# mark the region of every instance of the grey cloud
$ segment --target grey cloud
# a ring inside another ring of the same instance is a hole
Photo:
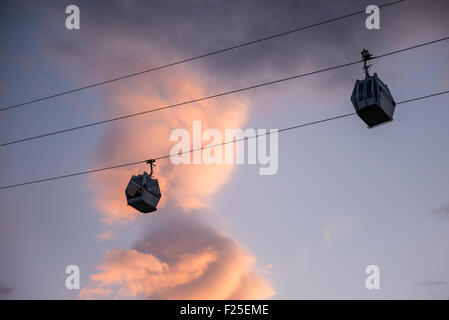
[[[13,288],[4,286],[0,286],[0,299],[5,298],[13,292]]]
[[[420,284],[421,286],[428,287],[438,287],[446,285],[447,282],[446,281],[438,280],[428,280]]]
[[[251,40],[360,10],[369,5],[371,1],[273,1],[267,0],[255,1],[115,1],[79,1],[82,14],[82,29],[80,33],[57,39],[52,49],[66,57],[97,49],[98,42],[105,41],[110,45],[109,52],[97,51],[98,55],[114,58],[117,63],[123,63],[120,59],[141,60],[141,69],[216,50]],[[421,42],[417,35],[430,34],[425,40],[433,40],[447,27],[445,15],[449,6],[448,1],[433,1],[432,5],[418,1],[408,1],[381,10],[381,30],[368,32],[364,26],[365,15],[361,15],[222,54],[190,63],[195,68],[205,69],[215,81],[250,82],[262,78],[271,79],[280,75],[285,76],[310,70],[310,64],[320,68],[358,59],[362,48],[367,47],[377,54],[400,48],[399,42],[408,41],[412,44]],[[145,62],[138,52],[133,52],[132,48],[121,48],[113,40],[121,37],[141,42],[151,47],[151,53]],[[65,5],[47,2],[55,17]],[[333,75],[324,81],[338,85]],[[354,73],[352,69],[344,72],[353,81]]]
[[[420,283],[419,286],[423,288],[428,296],[433,299],[447,299],[448,289],[448,282],[443,280],[427,280],[427,281]]]
[[[433,217],[446,219],[449,220],[449,205],[444,205],[446,206],[443,206],[433,209],[429,212],[429,216]]]

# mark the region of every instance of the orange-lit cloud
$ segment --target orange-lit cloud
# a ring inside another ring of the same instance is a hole
[[[194,221],[192,215],[177,214],[175,221],[158,227],[135,247],[129,250],[113,249],[106,253],[103,261],[98,267],[98,273],[91,275],[89,285],[83,288],[79,296],[85,299],[108,298],[207,299],[261,299],[271,297],[274,293],[269,283],[258,272],[256,261],[252,254],[230,238]],[[116,122],[105,127],[104,138],[99,142],[98,163],[102,166],[138,161],[167,155],[176,142],[170,142],[170,133],[175,129],[183,128],[191,132],[193,121],[201,120],[202,129],[214,128],[224,133],[225,129],[243,128],[246,123],[249,109],[249,101],[237,95],[203,101]],[[165,217],[168,210],[183,213],[212,206],[213,196],[231,180],[234,165],[207,165],[203,164],[173,165],[169,159],[157,161],[155,174],[161,186],[162,197],[158,206],[157,217],[143,217],[134,209],[126,205],[124,190],[131,176],[149,169],[144,164],[91,174],[88,184],[94,205],[102,215],[102,221],[109,224],[126,223],[135,219],[151,220],[151,225],[156,224],[154,218]],[[183,67],[172,68],[169,73],[158,73],[157,80],[138,79],[117,83],[109,94],[110,106],[106,111],[110,117],[139,112],[206,96],[216,91],[208,88],[208,79],[199,72]]]
[[[111,231],[113,230],[110,230],[103,232],[97,235],[97,240],[100,242],[111,240],[115,237],[115,232]]]
[[[223,132],[227,128],[241,128],[247,120],[248,102],[239,97],[227,97],[183,106],[178,109],[157,112],[123,121],[108,127],[100,147],[99,162],[112,164],[137,161],[168,154],[175,143],[169,140],[172,129],[183,128],[192,131],[193,120],[200,120],[204,129],[215,128]],[[159,180],[163,194],[159,207],[163,207],[168,202],[176,205],[185,212],[195,209],[208,207],[215,192],[229,181],[233,170],[233,165],[172,165],[169,158],[156,163],[156,176]],[[207,95],[201,79],[193,73],[189,74],[173,74],[173,78],[163,80],[163,85],[146,87],[140,82],[132,86],[122,85],[114,92],[113,97],[116,107],[113,114],[122,114],[131,113],[192,99]],[[127,206],[124,191],[131,176],[149,168],[142,166],[129,167],[93,174],[90,179],[89,188],[94,191],[94,203],[104,217],[103,221],[110,223],[127,222],[137,217],[137,211]]]
[[[151,233],[133,249],[127,250],[114,249],[107,252],[104,262],[98,267],[99,272],[91,276],[89,285],[81,290],[80,297],[85,299],[104,298],[189,299],[263,299],[271,297],[274,293],[269,283],[261,277],[256,267],[256,262],[253,256],[231,239],[199,223],[181,219],[181,221],[169,223],[158,227],[161,231]]]

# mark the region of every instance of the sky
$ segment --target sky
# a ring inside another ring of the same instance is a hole
[[[162,199],[155,215],[141,215],[126,205],[124,190],[131,176],[147,169],[144,164],[8,189],[0,190],[0,299],[449,299],[449,158],[448,95],[397,105],[393,122],[370,130],[355,116],[279,133],[279,166],[276,175],[259,175],[259,164],[173,165],[168,159],[158,161],[155,173],[161,185]],[[387,1],[209,1],[2,1],[0,5],[0,106],[11,105],[194,56],[364,9],[368,4],[383,4]],[[380,30],[366,30],[365,15],[358,15],[260,43],[101,86],[0,112],[0,143],[167,105],[358,60],[363,47],[377,55],[449,36],[448,2],[443,0],[407,0],[380,10]],[[154,113],[0,148],[0,186],[167,155],[173,145],[169,133],[180,128],[191,131],[193,122],[200,120],[204,129],[277,129],[353,112],[350,96],[355,80],[363,78],[361,64]],[[372,61],[373,69],[389,87],[397,102],[449,89],[449,45],[447,41]],[[71,4],[79,5],[81,18],[80,30],[65,29],[65,8]],[[66,289],[66,266],[77,265],[80,271],[81,290]],[[380,271],[380,290],[366,290],[366,266],[377,265]]]

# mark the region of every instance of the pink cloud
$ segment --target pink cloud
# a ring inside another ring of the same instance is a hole
[[[97,240],[100,242],[111,240],[115,237],[115,232],[111,231],[113,230],[110,230],[106,231],[97,235]]]
[[[209,101],[183,106],[181,110],[162,111],[131,119],[109,127],[102,141],[98,158],[99,163],[116,163],[131,162],[169,154],[172,146],[176,143],[169,140],[172,129],[183,128],[192,131],[193,120],[201,120],[203,128],[215,128],[223,132],[227,128],[241,128],[247,120],[248,102],[242,99],[233,97],[219,100]],[[156,176],[159,180],[163,194],[159,207],[163,207],[169,202],[177,206],[185,212],[210,206],[213,195],[230,180],[234,165],[172,165],[169,159],[157,161]],[[192,72],[187,83],[181,80],[182,75],[166,80],[164,84],[164,94],[161,94],[161,88],[155,87],[148,88],[139,84],[131,86],[122,85],[114,94],[115,104],[120,114],[136,112],[153,107],[167,105],[171,103],[200,97],[205,95],[201,81]],[[137,218],[136,211],[126,205],[124,190],[131,176],[149,168],[144,165],[113,170],[91,175],[89,184],[89,188],[94,191],[94,203],[103,216],[103,221],[109,223],[125,223]],[[165,97],[167,92],[170,93],[169,98]]]
[[[268,281],[260,275],[255,259],[250,253],[230,238],[196,222],[183,221],[172,222],[158,227],[159,231],[155,233],[151,233],[134,248],[127,250],[114,249],[107,252],[102,264],[98,266],[99,272],[91,276],[89,285],[81,290],[80,297],[85,299],[102,298],[134,298],[157,299],[266,299],[275,294]]]
[[[262,299],[271,297],[274,293],[269,283],[259,272],[255,257],[236,242],[214,230],[186,219],[192,215],[178,214],[174,222],[161,226],[151,232],[135,247],[127,250],[115,249],[107,251],[97,273],[91,275],[89,283],[80,293],[80,297],[86,299],[109,298],[210,299]],[[144,160],[169,154],[174,143],[169,140],[171,130],[182,128],[191,131],[193,121],[200,120],[204,129],[215,128],[222,132],[228,128],[241,128],[246,124],[250,103],[239,94],[190,104],[168,110],[151,113],[112,123],[104,127],[104,136],[100,139],[97,156],[98,166],[103,166]],[[106,99],[103,117],[110,118],[160,107],[210,95],[209,76],[185,65],[144,77],[137,77],[105,87]],[[167,159],[156,162],[155,174],[162,191],[162,197],[156,213],[158,218],[166,216],[169,209],[182,213],[213,207],[213,196],[231,180],[235,165],[174,165]],[[88,187],[92,192],[93,205],[102,216],[102,221],[109,224],[126,223],[142,217],[137,211],[127,205],[124,190],[131,176],[148,169],[144,164],[91,174],[89,178]],[[99,44],[95,56],[85,57],[86,76],[102,75],[105,69],[112,74],[126,74],[134,63],[136,68],[144,64],[151,64],[151,58],[158,54],[161,49],[133,39],[114,35],[114,42],[118,47],[133,48],[128,67],[107,60],[111,53],[108,41]],[[92,112],[101,112],[100,108]]]

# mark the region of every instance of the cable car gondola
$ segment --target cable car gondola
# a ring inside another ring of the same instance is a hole
[[[142,175],[132,176],[126,188],[125,193],[127,200],[128,205],[143,213],[149,213],[157,210],[157,205],[161,197],[161,194],[158,182],[158,180],[152,178],[153,172],[153,167],[155,160],[148,160],[147,163],[150,164],[151,170],[150,175],[145,171]]]
[[[364,62],[365,80],[356,80],[356,82],[351,97],[352,102],[356,112],[361,119],[371,128],[393,120],[393,115],[396,104],[388,87],[385,83],[382,82],[376,73],[371,77],[368,71],[371,65],[367,65],[367,60],[372,59],[372,55],[365,48],[362,52],[363,62]]]

